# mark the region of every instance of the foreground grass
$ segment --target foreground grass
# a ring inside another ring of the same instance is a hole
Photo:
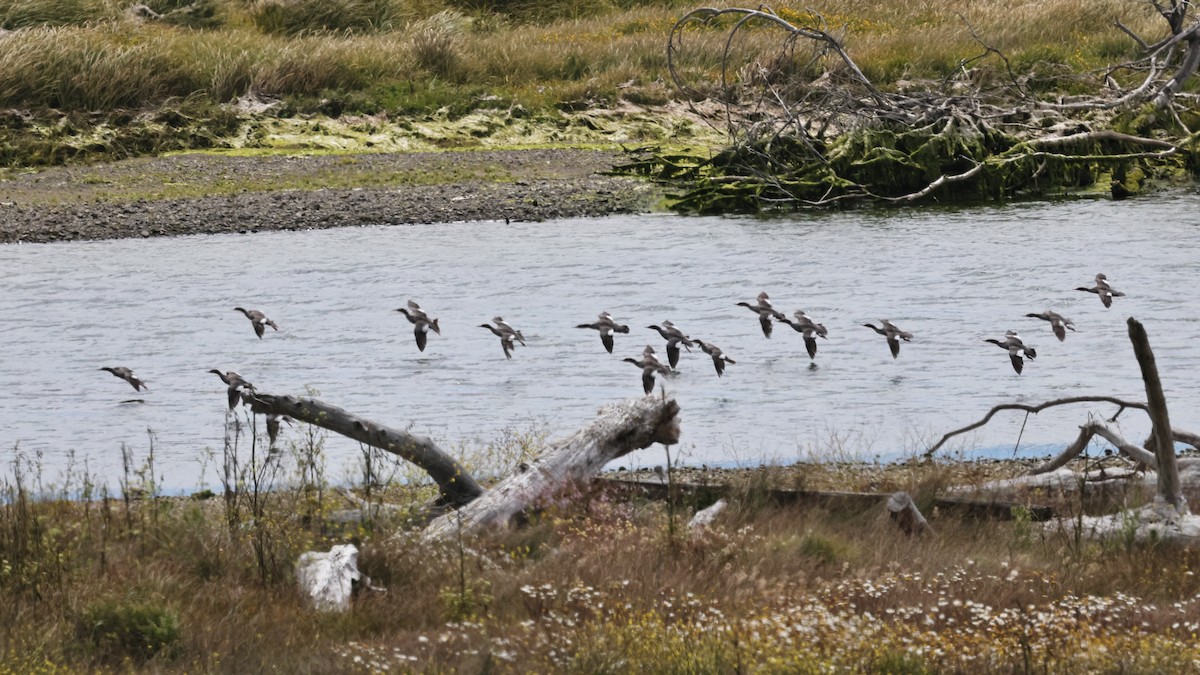
[[[586,3],[563,0],[545,3],[408,0],[271,1],[250,4],[233,0],[158,0],[149,6],[164,19],[147,22],[132,19],[117,0],[0,0],[0,26],[13,31],[0,36],[0,109],[13,109],[0,116],[0,164],[17,165],[59,163],[80,157],[137,155],[176,149],[224,147],[232,136],[269,146],[270,139],[256,137],[252,120],[365,115],[391,121],[421,119],[438,111],[452,120],[476,111],[496,116],[630,106],[661,107],[679,96],[666,70],[666,38],[673,23],[698,3],[658,0]],[[1004,77],[1008,67],[1028,77],[1027,87],[1045,91],[1069,90],[1081,80],[1098,81],[1104,67],[1133,58],[1137,45],[1112,25],[1116,20],[1151,39],[1165,30],[1151,7],[1118,0],[978,3],[955,0],[842,3],[822,0],[814,3],[779,2],[772,8],[795,24],[820,26],[842,35],[848,50],[869,77],[886,89],[906,80],[949,77],[969,65],[977,82]],[[690,31],[677,62],[681,75],[705,94],[718,86],[725,25]],[[779,33],[752,29],[738,45],[736,66],[774,57],[781,45]],[[228,104],[244,98],[277,102],[268,112],[252,114]],[[985,51],[971,30],[1010,60],[978,59]],[[551,120],[530,142],[571,143],[541,131],[554,128]],[[473,130],[452,142],[466,144],[499,130]]]
[[[1089,543],[1020,519],[1008,522],[964,522],[930,515],[939,535],[916,540],[900,534],[881,513],[780,509],[763,500],[758,486],[778,482],[772,472],[749,472],[731,506],[710,530],[692,535],[682,526],[693,505],[667,510],[662,504],[589,490],[562,495],[521,528],[442,544],[426,543],[399,519],[338,525],[331,513],[345,504],[320,480],[319,454],[311,444],[242,465],[260,467],[233,486],[234,499],[161,499],[132,472],[121,492],[139,499],[104,498],[104,490],[78,478],[74,500],[31,496],[37,473],[16,473],[0,511],[0,672],[115,672],[133,669],[167,672],[409,672],[413,671],[616,672],[1182,672],[1200,668],[1200,553],[1163,546]],[[348,541],[362,548],[361,567],[386,593],[363,593],[346,614],[317,614],[295,590],[291,566],[299,552]],[[780,479],[812,487],[908,489],[921,501],[952,482],[1006,470],[951,463],[796,468]],[[428,486],[388,491],[387,502],[413,507],[429,498]],[[507,460],[527,459],[538,451],[528,439],[508,441]],[[359,494],[378,501],[380,465],[362,485]],[[253,481],[274,460],[278,479]]]

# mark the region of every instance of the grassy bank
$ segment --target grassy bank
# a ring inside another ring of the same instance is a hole
[[[956,484],[1011,474],[1022,467],[1003,464],[828,464],[707,475],[737,485],[731,507],[705,532],[690,536],[683,525],[697,503],[664,504],[597,490],[574,491],[550,503],[523,528],[442,544],[423,543],[402,516],[432,497],[432,489],[387,456],[364,452],[353,487],[359,499],[401,507],[386,519],[338,518],[348,504],[327,478],[320,436],[296,429],[286,448],[271,454],[243,428],[219,457],[209,458],[221,484],[193,498],[163,498],[154,487],[153,454],[129,455],[126,476],[110,490],[81,473],[49,481],[29,456],[15,460],[0,505],[0,672],[476,672],[1046,672],[1186,672],[1200,667],[1198,552],[1125,541],[1096,544],[1018,517],[1006,522],[964,521],[929,513],[937,536],[914,539],[901,534],[880,511],[778,508],[763,497],[768,486],[909,491],[922,504]],[[361,567],[386,593],[364,593],[346,615],[314,613],[295,590],[292,565],[299,552],[351,541],[362,549]],[[464,457],[478,475],[497,475],[538,454],[542,439],[517,433]],[[1083,510],[1069,500],[1056,504],[1068,514]]]
[[[156,0],[147,6],[158,18],[147,20],[116,0],[7,0],[0,3],[0,56],[0,164],[15,165],[55,163],[94,156],[127,156],[174,149],[223,147],[257,121],[309,117],[371,116],[399,124],[437,114],[453,120],[474,113],[541,117],[551,130],[558,112],[631,106],[659,109],[679,96],[666,71],[666,39],[670,26],[694,4],[668,0],[616,0],[601,3],[451,0],[263,0]],[[947,77],[983,51],[971,30],[1006,55],[1015,71],[1032,73],[1035,86],[1070,90],[1071,82],[1136,54],[1136,44],[1112,25],[1116,20],[1145,36],[1157,36],[1164,29],[1150,7],[1115,0],[979,3],[904,0],[894,3],[776,3],[774,10],[796,24],[823,26],[839,34],[867,76],[886,89],[903,80]],[[692,30],[679,67],[689,80],[716,84],[725,25]],[[778,34],[763,31],[743,44],[747,59],[776,51]],[[971,63],[983,79],[1007,66],[995,60]],[[466,145],[492,135],[493,128],[447,142]],[[532,143],[572,143],[531,132]],[[272,102],[266,109],[248,103]]]

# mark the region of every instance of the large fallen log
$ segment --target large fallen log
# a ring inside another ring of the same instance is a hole
[[[975,519],[1012,520],[1018,512],[1028,515],[1033,521],[1044,521],[1056,517],[1051,506],[995,497],[987,493],[978,498],[961,495],[941,495],[933,498],[929,505],[940,513]],[[754,489],[755,494],[779,506],[796,506],[852,512],[876,509],[891,497],[892,493],[816,490],[805,490],[767,487]],[[664,500],[668,498],[668,484],[658,479],[643,479],[635,477],[603,476],[596,479],[596,483],[622,492],[639,494],[650,499]],[[707,499],[718,497],[734,501],[744,489],[730,484],[714,484],[674,481],[669,487],[673,496],[685,495]]]
[[[482,496],[456,511],[439,516],[424,531],[425,540],[439,540],[489,527],[506,525],[518,514],[538,504],[539,500],[550,497],[570,485],[587,482],[610,461],[655,443],[674,444],[679,440],[678,418],[679,406],[672,397],[647,396],[603,407],[595,420],[569,437],[553,444],[550,450],[525,471],[512,475],[487,491]]]
[[[473,501],[483,493],[483,489],[463,466],[443,451],[430,438],[417,436],[381,425],[314,398],[301,398],[290,396],[278,396],[250,390],[242,390],[241,397],[254,413],[268,415],[285,415],[329,430],[368,445],[397,455],[426,471],[438,486],[440,494],[437,505],[459,506]]]

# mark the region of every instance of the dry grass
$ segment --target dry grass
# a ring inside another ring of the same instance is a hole
[[[0,40],[0,106],[102,110],[159,105],[166,100],[201,95],[220,102],[251,93],[273,96],[313,97],[356,93],[376,107],[397,107],[416,82],[448,81],[457,86],[486,88],[495,94],[531,105],[588,97],[601,102],[637,96],[665,80],[665,41],[671,25],[691,6],[675,2],[591,4],[571,11],[568,3],[553,3],[556,9],[531,16],[517,3],[484,3],[485,8],[510,10],[507,15],[465,7],[461,13],[444,1],[342,0],[336,13],[326,1],[215,2],[217,28],[200,31],[173,25],[136,23],[124,18],[119,5],[104,1],[60,3],[0,1],[0,25],[21,29]],[[1007,54],[1020,71],[1059,66],[1078,73],[1132,57],[1135,45],[1110,25],[1117,18],[1148,37],[1164,30],[1149,7],[1108,0],[1098,4],[1067,0],[1043,2],[966,3],[956,0],[932,2],[776,4],[779,14],[796,24],[821,25],[844,35],[848,49],[867,73],[886,87],[900,78],[942,77],[983,51],[969,29]],[[681,66],[691,79],[713,78],[723,37],[719,26],[690,32]],[[778,32],[752,29],[740,46],[745,59],[772,53],[778,46]],[[993,57],[984,70],[997,70],[1001,65]],[[183,2],[157,4],[164,12]]]
[[[144,472],[134,471],[128,487],[143,490],[141,500],[109,499],[83,475],[51,487],[27,461],[0,503],[0,672],[112,672],[141,669],[163,672],[409,672],[413,671],[654,672],[1182,672],[1200,667],[1200,582],[1195,573],[1200,553],[1161,546],[1080,541],[1026,521],[978,522],[931,516],[938,536],[914,540],[899,533],[882,513],[773,508],[754,491],[768,485],[919,490],[1011,472],[1004,464],[809,465],[745,473],[739,497],[708,531],[692,536],[669,526],[664,505],[597,492],[566,494],[520,529],[429,545],[397,521],[338,526],[327,516],[342,504],[310,469],[321,464],[320,437],[303,439],[291,448],[264,506],[252,520],[244,481],[236,519],[222,500],[158,499]],[[301,551],[347,541],[360,544],[362,569],[388,592],[361,595],[346,615],[318,615],[294,590],[290,564]],[[460,448],[483,473],[504,469],[538,452],[537,434],[523,431],[507,435],[486,448]],[[370,480],[390,503],[415,504],[429,498],[430,490],[387,487],[404,469],[380,465],[375,457]]]

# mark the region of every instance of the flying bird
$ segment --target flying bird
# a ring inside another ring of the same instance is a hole
[[[121,366],[116,367],[103,367],[98,370],[106,371],[130,384],[135,390],[140,392],[143,388],[148,390],[148,386],[140,379],[135,376],[131,369]]]
[[[262,312],[258,310],[235,307],[235,311],[239,311],[251,321],[255,332],[258,338],[262,340],[266,326],[270,326],[276,331],[278,331],[278,326]]]
[[[216,374],[227,386],[228,401],[229,409],[233,410],[240,399],[240,395],[239,390],[254,392],[254,386],[234,371],[229,371],[223,372],[218,369],[212,369],[207,372]]]
[[[1073,321],[1053,311],[1048,310],[1041,313],[1028,313],[1024,316],[1032,318],[1038,318],[1049,322],[1055,335],[1060,341],[1064,341],[1066,336],[1066,330],[1068,329],[1074,332],[1076,330]]]
[[[770,338],[772,331],[771,318],[783,321],[787,318],[780,312],[774,309],[769,299],[768,293],[764,291],[758,294],[755,305],[747,302],[738,302],[737,305],[746,307],[758,314],[760,325],[765,337]]]
[[[1016,331],[1011,330],[1007,331],[1003,340],[999,340],[991,338],[986,339],[983,341],[999,346],[1008,351],[1012,365],[1017,374],[1021,374],[1024,363],[1022,356],[1026,357],[1032,360],[1036,358],[1036,350],[1031,347],[1025,345]]]
[[[294,420],[290,416],[271,414],[266,417],[266,424],[269,441],[269,447],[273,447],[281,429],[281,423],[286,423],[290,426]]]
[[[596,322],[585,324],[577,324],[577,328],[593,329],[599,331],[602,343],[610,355],[613,351],[614,343],[614,333],[629,333],[629,329],[628,325],[618,324],[609,313],[607,311],[600,313]]]
[[[671,372],[670,368],[662,364],[655,355],[655,351],[652,346],[647,345],[643,352],[643,358],[639,360],[631,358],[625,358],[623,361],[632,363],[643,370],[642,381],[645,394],[650,394],[653,390],[655,382],[655,374],[668,374]]]
[[[796,331],[802,333],[805,345],[810,359],[814,359],[817,352],[817,336],[827,339],[827,330],[823,324],[816,323],[801,310],[798,310],[793,313],[797,320],[793,321],[784,317],[781,321],[790,326]]]
[[[655,330],[668,342],[666,347],[669,365],[673,369],[677,366],[680,355],[680,344],[690,352],[690,348],[696,344],[670,321],[666,320],[660,325],[650,325],[648,328]]]
[[[698,339],[693,340],[705,353],[709,354],[712,358],[717,375],[721,377],[725,369],[725,364],[736,364],[736,362],[723,353],[721,349],[715,345]]]
[[[519,342],[522,346],[526,346],[523,335],[520,331],[516,330],[501,317],[497,316],[491,320],[497,325],[485,324],[480,324],[480,327],[487,328],[495,335],[500,338],[501,345],[504,353],[507,359],[512,359],[511,354],[515,346],[515,342]]]
[[[872,329],[877,333],[886,337],[893,358],[897,358],[900,350],[899,340],[903,340],[909,342],[913,337],[911,333],[900,329],[888,320],[881,320],[881,327],[877,327],[872,324],[863,324],[864,326]]]
[[[1096,275],[1095,280],[1095,286],[1090,288],[1083,286],[1077,287],[1075,290],[1093,293],[1097,294],[1105,308],[1111,307],[1113,297],[1121,297],[1125,295],[1123,292],[1116,291],[1109,285],[1105,274],[1101,273]]]
[[[394,310],[403,314],[414,326],[414,335],[419,351],[423,352],[427,343],[428,333],[431,331],[440,335],[440,329],[437,318],[430,319],[428,315],[417,303],[410,299],[406,307]]]

